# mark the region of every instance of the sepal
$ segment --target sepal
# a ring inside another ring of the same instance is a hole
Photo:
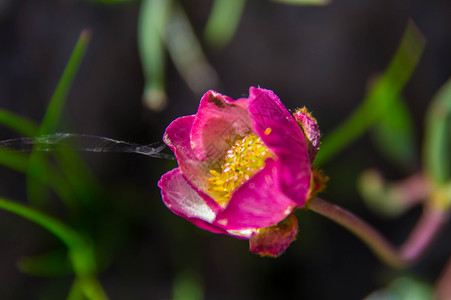
[[[249,241],[250,251],[255,254],[262,256],[277,257],[281,255],[296,238],[298,227],[297,219],[294,213],[291,213],[287,218],[275,225],[269,227],[258,229],[251,237]]]

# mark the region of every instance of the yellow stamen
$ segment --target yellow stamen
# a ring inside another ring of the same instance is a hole
[[[210,170],[209,173],[214,176],[216,177],[220,176],[220,173],[214,170]]]
[[[224,159],[224,163],[221,167],[221,171],[210,170],[210,174],[215,176],[209,179],[210,186],[209,190],[216,201],[220,204],[227,203],[231,197],[231,193],[251,178],[256,173],[264,167],[266,158],[273,156],[272,152],[268,149],[261,139],[261,138],[253,134],[249,134],[245,138],[238,136],[235,142],[227,152]],[[271,129],[267,128],[264,134],[269,134]]]
[[[269,135],[271,132],[271,128],[269,127],[267,128],[266,129],[264,132],[265,135]]]

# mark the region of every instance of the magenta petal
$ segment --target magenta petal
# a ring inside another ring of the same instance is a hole
[[[286,249],[296,238],[298,230],[298,225],[296,217],[293,213],[281,222],[276,225],[267,228],[263,228],[259,230],[250,238],[249,243],[251,252],[259,255],[264,256],[276,257],[282,254]]]
[[[230,147],[227,141],[234,140],[237,135],[246,136],[251,130],[251,122],[247,110],[247,99],[242,98],[235,101],[231,98],[210,90],[202,97],[197,114],[190,133],[191,139],[191,145],[198,159],[203,161],[207,158],[214,160],[220,160],[224,157],[225,153]]]
[[[281,187],[285,194],[296,202],[300,206],[304,205],[310,187],[311,165],[307,145],[304,134],[294,118],[290,113],[283,105],[280,100],[272,91],[268,90],[251,87],[249,99],[249,112],[252,118],[254,131],[261,137],[263,141],[278,157],[279,178]]]
[[[181,171],[185,176],[189,177],[189,181],[195,186],[203,190],[208,189],[208,178],[210,177],[208,173],[209,169],[205,164],[198,160],[191,147],[189,135],[195,116],[189,116],[181,117],[173,121],[167,128],[164,135],[164,141],[171,149],[175,155]]]
[[[280,190],[279,181],[279,173],[277,168],[277,164],[273,159],[268,159],[265,168],[253,176],[249,181],[244,184],[234,192],[230,201],[224,211],[219,213],[214,223],[227,230],[237,230],[254,229],[266,227],[276,224],[290,214],[297,204],[288,197]]]
[[[298,124],[291,114],[284,106],[278,97],[272,91],[253,87],[251,86],[250,91],[248,108],[253,122],[253,128],[258,135],[261,136],[266,145],[272,149],[276,155],[285,154],[300,156],[308,156],[308,150],[304,135]]]
[[[309,156],[300,157],[294,156],[284,155],[279,157],[278,162],[277,160],[280,179],[281,188],[287,196],[297,203],[297,207],[302,207],[305,203],[308,197],[312,175],[311,172]],[[308,165],[308,168],[304,167]]]
[[[162,198],[165,205],[174,213],[186,219],[197,226],[215,233],[229,234],[226,231],[211,224],[216,219],[216,214],[220,208],[214,200],[204,195],[202,195],[192,188],[180,172],[179,169],[173,169],[162,176],[158,184],[161,190]]]

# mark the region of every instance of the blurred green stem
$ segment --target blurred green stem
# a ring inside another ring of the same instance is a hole
[[[93,248],[87,240],[79,234],[61,222],[43,213],[29,207],[1,198],[0,199],[0,208],[13,213],[31,221],[41,226],[46,229],[58,238],[67,246],[74,271],[80,284],[80,288],[88,299],[95,300],[106,300],[108,299],[102,287],[95,276],[97,267]]]
[[[163,39],[164,33],[168,23],[168,20],[173,8],[172,0],[143,0],[141,3],[138,26],[138,42],[139,52],[145,79],[145,85],[143,95],[143,102],[150,109],[158,111],[164,109],[167,104],[167,97],[165,89],[165,64],[166,60]]]
[[[240,21],[245,6],[246,0],[214,0],[213,7],[208,20],[204,34],[206,41],[216,47],[220,48],[226,45],[231,39],[235,33]]]
[[[319,198],[315,197],[310,200],[307,204],[307,208],[339,224],[348,230],[356,236],[371,249],[376,256],[389,266],[396,268],[403,268],[407,267],[416,261],[424,252],[431,243],[448,219],[449,215],[443,211],[425,206],[422,215],[409,236],[403,244],[399,247],[393,246],[382,234],[369,224],[357,216],[347,210]]]
[[[206,90],[215,88],[218,83],[218,76],[215,70],[209,63],[196,36],[184,9],[180,3],[176,2],[175,3],[166,28],[165,27],[164,41],[170,56],[176,68],[190,89],[201,96]]]
[[[396,217],[413,207],[423,202],[432,192],[433,188],[430,182],[423,173],[419,172],[401,180],[394,182],[387,182],[385,178],[375,169],[370,169],[363,172],[360,176],[358,183],[359,191],[366,205],[371,209],[377,213],[389,217]]]

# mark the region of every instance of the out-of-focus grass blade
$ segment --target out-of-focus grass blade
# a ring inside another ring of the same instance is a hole
[[[206,90],[215,88],[218,84],[218,77],[216,72],[208,62],[202,50],[200,43],[196,37],[184,10],[180,4],[174,3],[174,7],[164,37],[165,43],[171,58],[182,77],[192,91],[199,95],[203,94]]]
[[[106,295],[95,276],[97,268],[94,251],[90,243],[82,236],[63,223],[35,209],[11,201],[0,197],[0,209],[8,211],[31,221],[46,229],[63,242],[69,248],[69,256],[75,273],[80,281],[81,287],[87,299],[96,300],[105,300],[109,298]]]
[[[110,5],[115,5],[122,4],[126,3],[137,2],[137,0],[88,0],[89,2],[100,3]]]
[[[56,153],[59,165],[67,180],[71,187],[71,189],[74,193],[74,197],[80,200],[87,206],[92,206],[96,205],[95,201],[90,201],[102,194],[103,191],[101,185],[81,157],[75,152],[67,148],[66,150]]]
[[[68,300],[84,300],[85,298],[79,282],[79,280],[75,279],[72,285],[71,289],[67,298],[65,299]]]
[[[150,110],[160,111],[166,107],[167,103],[167,97],[165,89],[165,51],[163,39],[165,29],[172,10],[173,0],[143,0],[141,5],[138,26],[138,44],[145,80],[145,85],[143,95],[143,102]]]
[[[315,165],[319,166],[325,163],[329,160],[346,146],[362,134],[383,116],[385,111],[398,99],[402,90],[414,71],[421,56],[425,45],[425,39],[411,20],[409,20],[408,25],[405,31],[399,47],[388,68],[368,93],[363,102],[351,116],[335,130],[330,135],[326,135],[324,139],[315,161]]]
[[[425,134],[423,149],[424,157],[424,168],[430,177],[438,184],[445,184],[451,180],[451,78],[440,88],[429,107],[426,115]]]
[[[48,169],[45,161],[37,161],[35,164],[36,172],[30,175],[38,182],[52,188],[55,192],[70,209],[72,204],[74,203],[73,198],[74,193],[63,176],[58,173],[52,168]],[[11,151],[4,151],[0,150],[0,164],[17,171],[25,173],[29,170],[29,156],[24,154]]]
[[[408,277],[402,277],[397,279],[393,282],[385,289],[379,290],[373,293],[363,300],[434,300],[433,292],[433,288],[428,283],[415,279]]]
[[[202,284],[198,274],[190,270],[190,271],[186,270],[179,273],[176,278],[174,283],[173,290],[173,300],[204,300],[204,288]]]
[[[330,4],[331,0],[272,0],[270,1],[277,2],[282,4],[293,5],[316,5],[318,6]]]
[[[38,129],[37,125],[33,122],[25,118],[0,108],[0,123],[24,135],[29,136],[33,136],[37,134]]]
[[[392,102],[389,109],[386,109],[380,121],[376,123],[371,133],[376,145],[383,154],[388,158],[401,166],[406,167],[410,166],[415,160],[417,154],[414,140],[414,134],[412,118],[405,104],[400,98]]]
[[[48,106],[46,113],[38,130],[38,135],[44,135],[55,131],[59,121],[64,104],[76,74],[83,58],[91,37],[91,34],[89,30],[83,30],[74,49],[66,67],[53,95]],[[36,205],[42,205],[48,197],[46,191],[41,184],[36,181],[33,177],[42,176],[47,176],[45,173],[45,169],[39,169],[36,167],[38,162],[45,163],[47,160],[47,154],[40,152],[32,152],[30,156],[29,167],[27,173],[29,177],[27,184],[27,189],[29,200]]]
[[[91,37],[91,32],[88,30],[83,30],[81,33],[76,45],[54,93],[51,99],[44,117],[39,129],[38,135],[44,135],[55,131],[59,121],[66,99],[82,60],[83,59]]]
[[[245,6],[246,0],[215,0],[206,27],[204,34],[206,41],[211,45],[219,48],[225,46],[231,39],[234,35],[238,26]]]
[[[19,259],[17,263],[18,268],[24,273],[35,276],[50,277],[72,274],[73,270],[71,266],[70,260],[68,258],[66,249],[58,249],[53,251],[39,256],[31,257],[24,257]]]

